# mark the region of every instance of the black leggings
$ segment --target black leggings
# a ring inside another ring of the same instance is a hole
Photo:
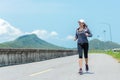
[[[78,43],[77,45],[79,56],[79,58],[82,58],[83,54],[83,49],[84,51],[84,58],[88,58],[88,52],[89,44],[87,43],[82,43],[84,44]]]

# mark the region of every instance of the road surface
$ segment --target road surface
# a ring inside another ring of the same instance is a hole
[[[1,67],[0,70],[0,80],[119,80],[120,78],[120,63],[119,63],[114,59],[112,57],[105,54],[90,54],[89,57],[89,67],[90,69],[88,73],[86,73],[83,67],[84,73],[83,75],[79,75],[78,72],[79,68],[78,61],[78,55],[71,56],[67,57],[65,57],[54,59],[38,62],[26,64],[13,66],[5,67]],[[82,66],[84,67],[84,65]]]

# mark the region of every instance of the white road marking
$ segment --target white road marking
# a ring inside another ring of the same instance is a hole
[[[34,73],[28,76],[32,76],[30,77],[42,74],[50,71],[54,69],[48,69],[43,71],[35,73]]]

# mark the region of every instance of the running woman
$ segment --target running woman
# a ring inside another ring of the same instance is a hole
[[[83,73],[82,66],[82,62],[83,58],[82,60],[83,54],[83,50],[84,52],[85,64],[85,68],[87,72],[89,70],[88,61],[88,53],[89,45],[87,37],[92,37],[92,35],[90,31],[85,23],[83,19],[82,19],[78,21],[79,27],[77,28],[75,37],[74,41],[78,40],[77,41],[77,47],[79,55],[79,67],[80,65],[79,73],[82,74]]]

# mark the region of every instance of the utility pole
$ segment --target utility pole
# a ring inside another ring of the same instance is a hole
[[[104,36],[104,43],[106,40],[106,30],[103,30]]]
[[[111,25],[107,23],[102,23],[100,24],[104,24],[108,26],[109,28],[109,30],[110,40],[112,43],[112,34],[111,29]]]

